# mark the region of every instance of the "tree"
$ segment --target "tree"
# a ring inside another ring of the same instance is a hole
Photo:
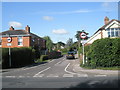
[[[53,43],[53,50],[58,50],[62,49],[65,47],[65,43],[64,43],[60,41],[61,42]],[[62,48],[62,47],[63,47],[63,48]]]
[[[60,49],[62,49],[60,48],[65,46],[65,43],[61,42],[58,42],[57,44],[57,48]]]
[[[73,40],[74,39],[70,38],[69,39],[67,42],[67,47],[68,47],[72,46],[73,42]]]
[[[44,38],[46,41],[46,46],[50,53],[52,51],[53,43],[50,37],[49,36],[45,36]]]

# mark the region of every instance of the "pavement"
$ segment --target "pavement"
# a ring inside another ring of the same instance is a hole
[[[78,73],[79,72],[93,73],[101,74],[112,75],[118,75],[120,72],[120,70],[107,70],[93,69],[87,69],[80,67],[80,61],[79,63],[80,59],[76,59],[73,69],[73,71]],[[77,55],[76,56],[77,58]]]

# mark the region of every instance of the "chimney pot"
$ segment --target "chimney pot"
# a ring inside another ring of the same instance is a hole
[[[30,27],[27,25],[25,28],[25,29],[29,34],[30,32]]]
[[[104,19],[104,24],[107,24],[109,22],[109,18],[106,16]]]
[[[12,26],[8,29],[10,30],[14,30],[13,26]]]

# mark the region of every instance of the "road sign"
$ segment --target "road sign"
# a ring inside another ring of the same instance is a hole
[[[7,46],[11,46],[11,43],[7,43]]]
[[[81,32],[83,33],[80,33],[80,38],[84,39],[87,38],[87,34],[85,32]]]
[[[11,36],[10,38],[9,36],[7,39],[8,42],[11,42],[12,40]]]

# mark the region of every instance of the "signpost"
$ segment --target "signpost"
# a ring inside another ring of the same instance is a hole
[[[11,43],[9,43],[13,40],[12,39],[11,37],[8,37],[7,40],[8,41],[7,46],[9,46],[9,65],[11,68],[11,48],[10,50]]]
[[[88,38],[87,37],[87,34],[85,32],[81,32],[80,34],[80,38],[83,39],[82,43],[83,47],[83,64],[85,64],[84,56],[84,39]]]
[[[83,33],[80,33],[80,37],[83,39],[87,38],[87,34],[85,32],[81,32]]]

